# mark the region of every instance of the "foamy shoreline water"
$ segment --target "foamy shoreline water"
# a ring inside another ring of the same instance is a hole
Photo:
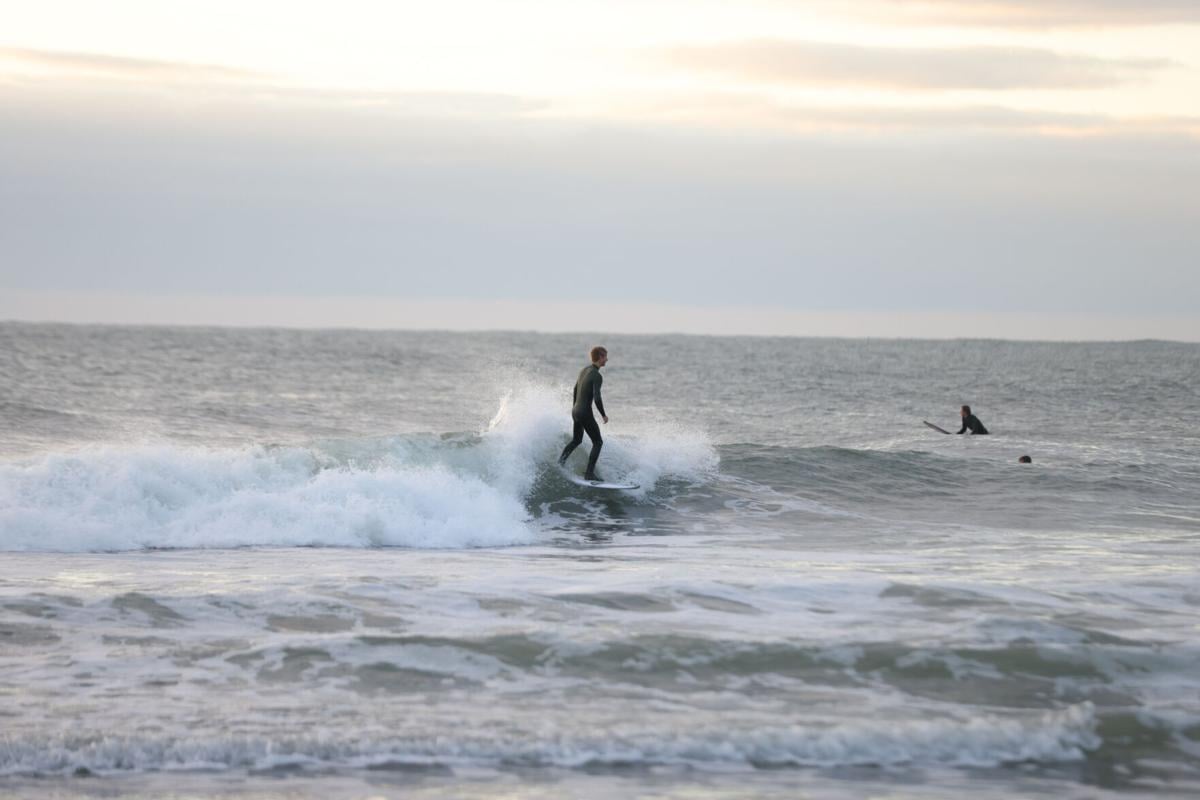
[[[1112,582],[1081,578],[1047,586],[1037,572],[1010,586],[1002,566],[939,585],[946,554],[863,560],[851,553],[790,553],[793,564],[781,567],[771,551],[709,541],[670,546],[634,541],[589,558],[555,547],[455,551],[265,550],[95,555],[14,554],[10,558],[2,605],[27,620],[4,628],[26,654],[15,718],[2,738],[0,772],[7,775],[125,774],[169,770],[352,770],[404,764],[424,769],[683,768],[713,771],[772,768],[997,768],[1024,763],[1060,768],[1118,756],[1102,732],[1133,723],[1124,711],[1089,699],[1124,691],[1144,698],[1134,730],[1173,732],[1185,742],[1189,716],[1173,698],[1197,695],[1194,645],[1165,645],[1187,629],[1161,612],[1187,596],[1189,581],[1164,571],[1136,594],[1096,601]],[[1097,622],[1118,612],[1141,629],[1136,637],[1118,638],[1091,628],[1076,610],[1085,597]],[[650,715],[629,717],[630,702]]]

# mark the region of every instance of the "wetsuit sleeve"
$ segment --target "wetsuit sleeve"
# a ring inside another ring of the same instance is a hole
[[[606,417],[601,395],[602,376],[597,372],[595,376],[594,393],[594,402],[602,417]]]
[[[967,431],[968,427],[966,419],[964,419],[962,426],[960,430],[955,433],[959,434],[963,434]]]

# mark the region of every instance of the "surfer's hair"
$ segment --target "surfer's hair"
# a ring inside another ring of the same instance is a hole
[[[607,356],[608,352],[606,348],[602,346],[596,346],[591,348],[589,355],[592,362],[595,363],[601,358]]]
[[[962,411],[969,415],[972,413],[969,405],[963,405],[962,407]]]

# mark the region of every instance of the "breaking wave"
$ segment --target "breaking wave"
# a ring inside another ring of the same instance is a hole
[[[565,437],[561,398],[546,388],[530,387],[505,397],[492,421],[482,433],[388,437],[368,440],[326,442],[303,447],[220,449],[167,444],[93,447],[22,461],[0,463],[0,551],[120,551],[150,548],[223,548],[253,546],[296,546],[453,548],[516,545],[534,542],[538,535],[526,500],[561,448]],[[605,468],[649,487],[668,474],[698,475],[715,467],[715,453],[701,435],[651,429],[605,442]]]

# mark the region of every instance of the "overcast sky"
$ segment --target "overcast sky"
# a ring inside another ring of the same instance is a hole
[[[1047,338],[1200,338],[1200,4],[1189,0],[904,0],[715,2],[535,0],[424,3],[225,1],[0,2],[0,319],[625,331]]]

